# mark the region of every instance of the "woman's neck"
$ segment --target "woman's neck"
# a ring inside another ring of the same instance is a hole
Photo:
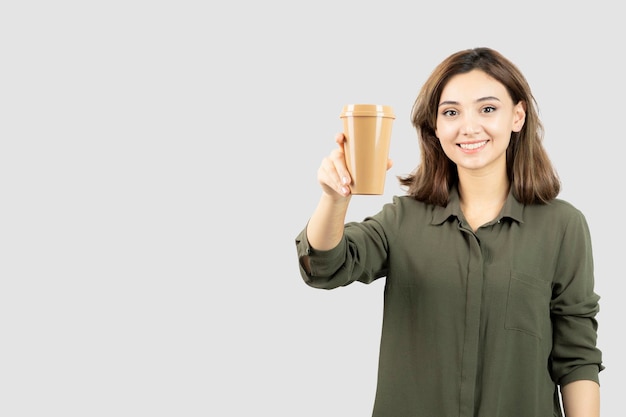
[[[461,208],[463,213],[473,230],[477,230],[482,225],[496,218],[503,206],[508,196],[510,184],[506,174],[497,176],[491,175],[475,175],[459,173],[459,186],[458,184]]]

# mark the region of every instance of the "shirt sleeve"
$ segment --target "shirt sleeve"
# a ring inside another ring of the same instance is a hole
[[[598,325],[596,318],[599,308],[599,297],[594,291],[594,271],[591,240],[588,225],[582,213],[575,210],[567,222],[556,267],[551,306],[553,326],[552,374],[555,381],[562,385],[578,380],[592,380],[599,383],[599,372],[603,369],[601,351],[596,347]]]
[[[309,243],[306,236],[306,227],[298,235],[295,242],[298,254],[299,265],[301,276],[308,285],[316,288],[331,289],[350,284],[356,281],[368,284],[379,278],[386,276],[387,272],[388,248],[389,243],[387,226],[392,223],[397,216],[396,203],[397,197],[394,197],[394,203],[385,205],[380,212],[359,222],[350,222],[345,225],[343,238],[335,248],[325,251],[314,250]]]

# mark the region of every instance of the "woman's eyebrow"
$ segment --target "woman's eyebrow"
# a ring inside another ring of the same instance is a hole
[[[493,96],[485,96],[487,97],[482,97],[476,100],[475,102],[480,102],[489,101],[493,100],[500,101],[497,97]],[[439,107],[443,106],[444,105],[459,105],[459,102],[452,100],[448,100],[440,102]]]

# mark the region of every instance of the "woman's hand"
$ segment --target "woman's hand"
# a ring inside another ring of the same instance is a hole
[[[339,146],[331,152],[328,156],[323,159],[318,171],[317,178],[325,194],[335,200],[347,197],[351,195],[350,185],[352,181],[346,162],[344,147],[346,139],[343,133],[338,133],[335,137],[335,141]],[[392,160],[388,158],[387,169],[390,169],[393,164]]]
[[[335,136],[335,141],[339,146],[332,151],[328,156],[323,159],[317,174],[317,178],[325,194],[332,198],[334,201],[350,195],[350,188],[351,178],[346,164],[344,151],[345,137],[343,133],[340,133]]]

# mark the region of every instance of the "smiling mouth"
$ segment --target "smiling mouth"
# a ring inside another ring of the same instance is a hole
[[[466,150],[474,150],[483,147],[487,142],[487,140],[484,140],[486,141],[471,143],[462,143],[458,144],[459,147]]]

